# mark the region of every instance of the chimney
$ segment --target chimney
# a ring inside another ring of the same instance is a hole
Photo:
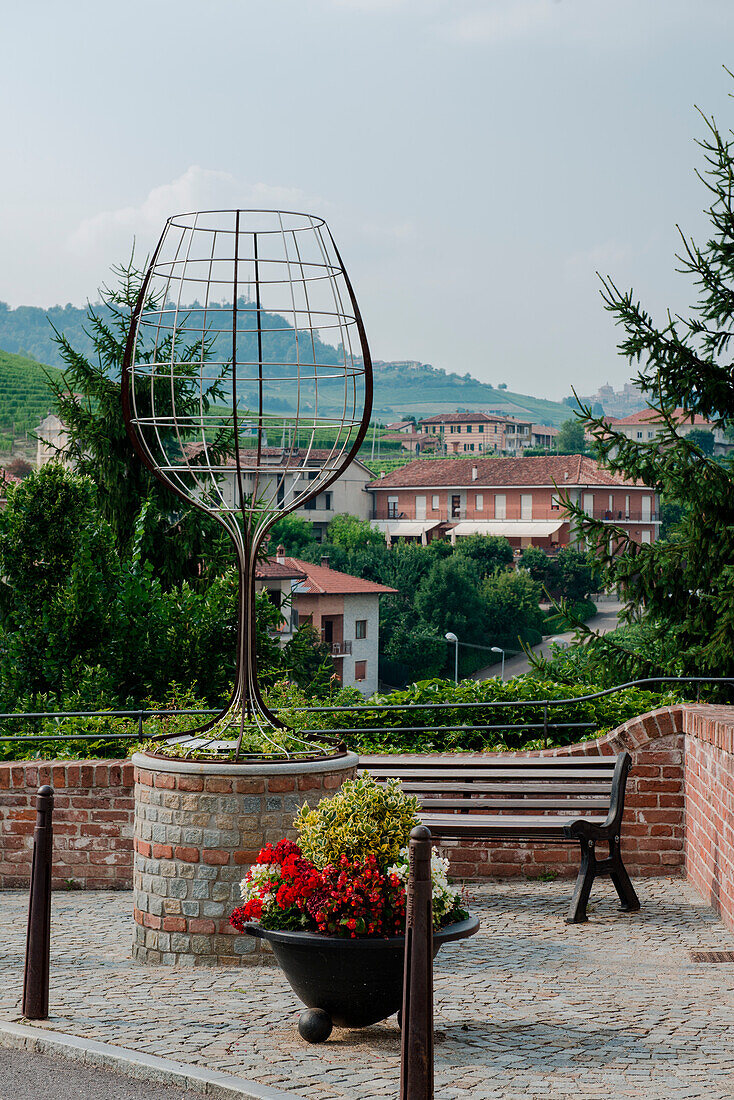
[[[325,568],[329,568],[329,555],[322,555],[320,561],[321,567]]]
[[[382,472],[381,470],[379,475],[380,479],[382,479],[386,476],[385,473],[384,469]]]
[[[478,477],[478,468],[475,464],[474,466],[473,464],[471,474],[472,478],[472,481],[476,481]]]
[[[285,547],[281,544],[277,547],[276,554],[276,561],[281,564],[284,564],[285,554]]]

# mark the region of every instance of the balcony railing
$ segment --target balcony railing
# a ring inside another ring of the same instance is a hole
[[[645,513],[639,510],[601,509],[596,509],[591,513],[587,513],[595,519],[618,523],[637,523],[660,522],[660,517],[659,513],[652,511]]]
[[[331,657],[340,657],[352,654],[352,641],[342,641],[340,642],[331,642]]]

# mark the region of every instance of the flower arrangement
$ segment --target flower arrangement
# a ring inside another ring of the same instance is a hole
[[[308,931],[336,937],[392,936],[404,933],[409,832],[416,823],[416,800],[403,794],[398,781],[389,781],[383,788],[367,775],[345,783],[337,796],[322,800],[314,811],[304,804],[296,819],[300,843],[285,839],[263,848],[240,884],[243,905],[234,910],[229,922],[241,932],[248,921],[257,921],[266,929]],[[433,920],[435,929],[468,917],[457,891],[447,883],[448,861],[434,855],[432,861]]]
[[[401,850],[407,845],[411,831],[419,822],[417,815],[419,805],[416,797],[404,795],[399,779],[390,779],[384,784],[377,783],[368,773],[346,782],[335,796],[321,800],[314,810],[305,802],[294,820],[303,854],[321,869],[328,864],[338,864],[343,854],[351,861],[364,859],[373,854],[380,865],[385,866],[396,860]]]

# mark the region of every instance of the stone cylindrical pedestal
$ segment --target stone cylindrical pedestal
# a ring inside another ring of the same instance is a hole
[[[336,792],[345,780],[355,776],[359,759],[354,754],[308,762],[239,765],[204,763],[176,758],[164,759],[140,753],[133,755],[135,788],[134,863],[134,960],[146,964],[235,965],[261,962],[264,954],[260,941],[238,933],[229,925],[230,912],[240,903],[239,882],[262,846],[285,837],[298,838],[292,823],[297,810],[306,800],[312,805]]]

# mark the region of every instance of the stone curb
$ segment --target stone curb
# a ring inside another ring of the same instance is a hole
[[[228,1074],[142,1053],[114,1045],[8,1021],[0,1021],[0,1048],[22,1049],[41,1054],[51,1054],[94,1067],[112,1070],[135,1079],[163,1084],[172,1084],[218,1100],[305,1100],[300,1094],[278,1090]]]

